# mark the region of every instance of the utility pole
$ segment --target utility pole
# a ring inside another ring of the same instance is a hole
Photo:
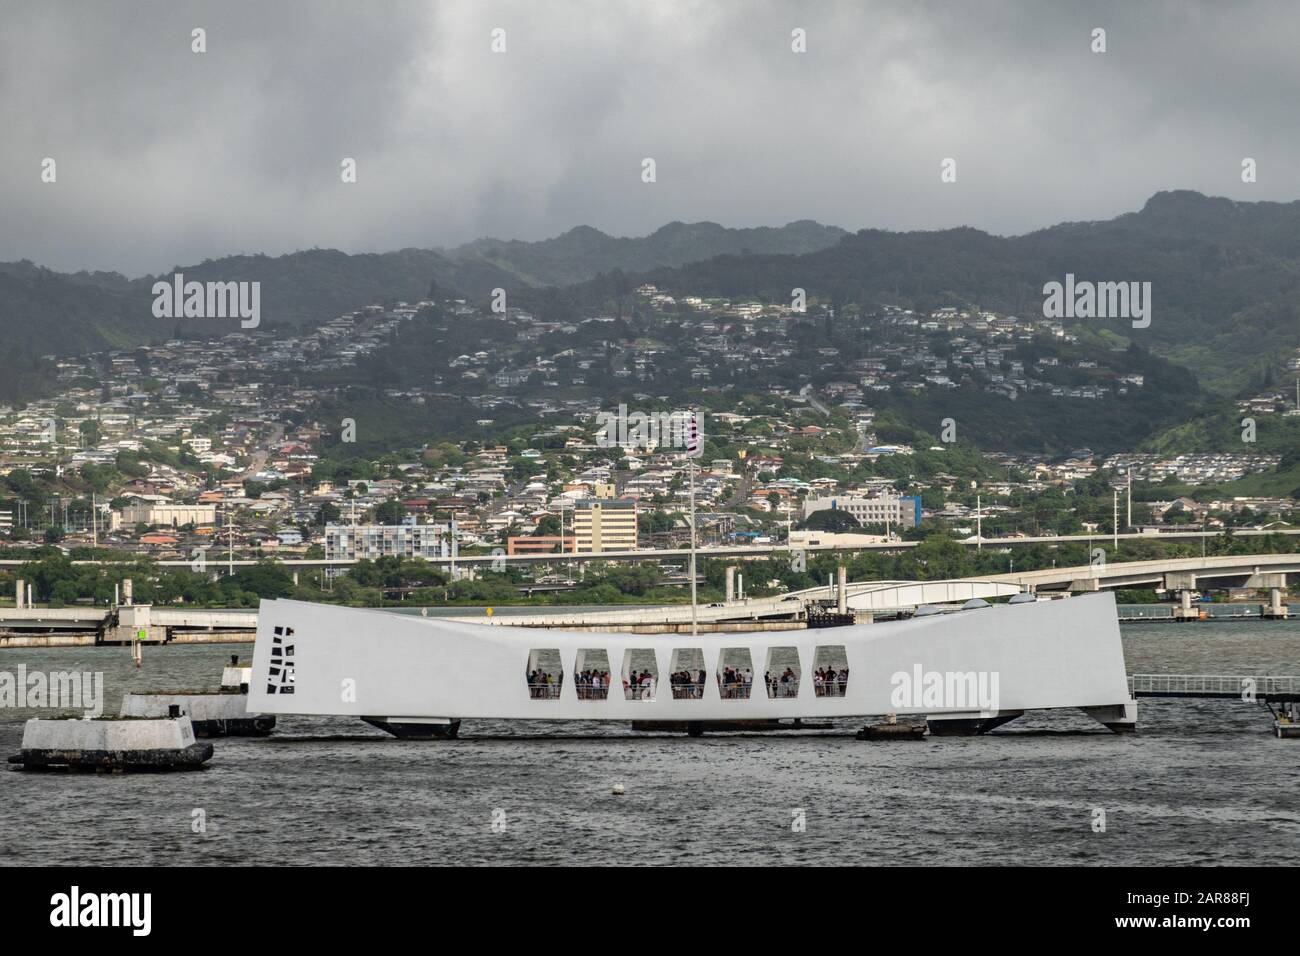
[[[1130,466],[1126,473],[1127,481],[1127,500],[1126,531],[1131,531],[1132,525],[1132,470]]]
[[[1113,489],[1113,548],[1117,549],[1118,543],[1118,489]]]
[[[456,566],[455,562],[458,550],[458,526],[454,514],[450,519],[450,533],[449,537],[450,557],[450,574],[452,581],[456,581]]]
[[[982,550],[982,510],[981,497],[977,492],[977,511],[976,515],[977,521],[977,550]]]

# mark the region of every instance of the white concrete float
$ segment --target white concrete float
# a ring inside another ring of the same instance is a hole
[[[124,694],[119,713],[122,717],[154,718],[167,716],[170,706],[179,706],[181,714],[188,716],[198,737],[240,736],[266,736],[274,730],[276,719],[273,715],[249,713],[246,695],[237,692],[229,693],[128,693]]]
[[[1136,704],[1130,696],[1113,594],[1100,593],[1066,600],[986,606],[897,622],[797,631],[687,635],[572,632],[499,627],[284,600],[262,601],[249,690],[249,708],[271,714],[352,715],[401,736],[454,736],[461,719],[660,721],[696,726],[709,722],[867,717],[888,714],[925,716],[933,733],[978,734],[1033,709],[1078,708],[1116,732],[1135,728]],[[746,654],[754,678],[747,698],[721,695],[716,678],[725,652],[729,661]],[[702,662],[707,678],[695,691],[678,696],[667,677],[682,668],[683,654]],[[794,662],[803,678],[789,692],[769,694],[764,678],[778,659]],[[814,683],[813,673],[830,652],[848,669],[848,681],[827,694]],[[612,685],[604,695],[576,692],[573,675],[592,665],[609,671]],[[622,686],[636,657],[655,666],[657,684],[647,692]],[[560,677],[558,685],[539,688],[526,679],[544,653]],[[909,684],[928,683],[934,673],[950,692],[934,698]],[[979,681],[996,690],[995,699],[972,699]]]
[[[212,757],[213,745],[196,741],[190,719],[186,716],[158,719],[109,718],[91,719],[29,719],[24,728],[21,753],[8,759],[26,769],[61,769],[117,771],[195,769]]]
[[[276,724],[275,715],[249,713],[247,691],[251,676],[251,665],[240,665],[237,655],[232,655],[230,663],[224,667],[220,692],[125,693],[118,715],[125,717],[166,717],[171,706],[179,706],[179,713],[189,716],[197,737],[244,736],[265,736],[273,732]]]

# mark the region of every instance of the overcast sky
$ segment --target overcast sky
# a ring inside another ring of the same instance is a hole
[[[443,0],[439,2],[95,2],[0,0],[0,261],[26,258],[57,269],[113,269],[135,276],[230,253],[334,247],[351,252],[457,244],[483,235],[537,240],[585,223],[617,235],[642,235],[674,219],[753,227],[811,218],[849,228],[928,229],[969,225],[1000,234],[1020,233],[1065,220],[1102,219],[1137,208],[1158,189],[1189,188],[1234,199],[1300,199],[1300,4],[1293,2],[1061,2],[763,2],[735,0]],[[342,158],[357,159],[358,183],[340,182]],[[1258,182],[1241,182],[1242,157],[1258,160]],[[57,160],[57,183],[39,181],[44,157]],[[957,160],[957,183],[939,181],[944,157]],[[207,30],[207,53],[190,52],[194,27]],[[1094,27],[1106,28],[1107,53],[1090,51]],[[657,183],[640,181],[644,157],[657,161]],[[506,53],[491,52],[491,30],[506,30]],[[807,53],[791,52],[793,29],[806,30]]]

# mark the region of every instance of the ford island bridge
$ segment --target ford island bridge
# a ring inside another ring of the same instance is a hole
[[[1259,617],[1285,620],[1289,611],[1283,599],[1288,575],[1300,575],[1300,554],[1286,555],[1236,555],[1092,564],[951,580],[847,582],[844,568],[827,585],[770,597],[741,597],[737,588],[738,566],[726,568],[726,599],[696,608],[695,625],[700,631],[731,632],[819,627],[911,616],[921,606],[950,611],[966,601],[1005,598],[1028,591],[1041,597],[1145,586],[1166,589],[1180,596],[1170,619],[1185,621],[1202,619],[1191,598],[1197,589],[1264,589],[1270,596]],[[14,609],[0,609],[0,647],[99,644],[231,643],[252,641],[257,625],[257,611],[154,606],[132,603],[129,586],[122,604],[108,608],[87,606],[56,609],[27,606],[21,596]],[[531,613],[515,608],[503,613],[461,619],[485,625],[647,633],[689,632],[693,622],[689,604],[659,607],[577,611],[558,608]]]

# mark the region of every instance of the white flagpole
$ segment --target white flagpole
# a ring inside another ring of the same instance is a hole
[[[695,468],[695,460],[702,452],[702,437],[699,429],[698,414],[692,410],[688,428],[686,451],[688,462],[690,533],[690,545],[689,568],[691,604],[691,632],[694,637],[698,632],[696,562],[697,539],[694,478]]]
[[[694,637],[698,632],[697,609],[696,550],[696,529],[694,476],[695,464],[693,458],[688,460],[688,468],[690,492],[690,526],[691,533],[689,567],[691,603],[691,632]]]

